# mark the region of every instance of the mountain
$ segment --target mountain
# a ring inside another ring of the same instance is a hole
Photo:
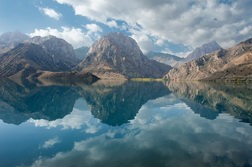
[[[9,77],[25,69],[35,70],[56,71],[58,70],[50,55],[46,53],[42,46],[31,43],[22,43],[20,44],[10,51],[4,54],[0,57],[0,76]]]
[[[85,59],[86,57],[87,52],[88,54],[89,47],[84,46],[76,49],[74,49],[74,51],[75,55],[78,60],[81,61]]]
[[[211,41],[211,42],[201,45],[203,46],[198,47],[190,54],[184,59],[184,62],[188,62],[192,60],[196,59],[205,55],[221,49],[223,48],[215,41]]]
[[[24,41],[29,39],[30,38],[29,36],[18,31],[14,31],[16,32],[7,32],[1,35],[0,36],[0,54],[3,53],[4,53],[12,49],[20,43]]]
[[[162,53],[156,52],[150,52],[145,55],[148,57],[148,58],[164,64],[166,64],[170,66],[174,67],[179,63],[182,61],[183,61],[184,58],[181,58],[174,55]]]
[[[225,80],[245,80],[250,79],[251,81],[252,75],[252,38],[232,47],[228,49],[222,49],[194,60],[186,63],[182,65],[177,68],[172,69],[165,77],[174,80],[214,80],[218,79]]]
[[[79,70],[91,72],[101,78],[123,78],[146,77],[152,77],[156,78],[161,77],[168,71],[172,68],[167,65],[159,63],[153,60],[150,60],[145,56],[143,54],[136,42],[136,41],[131,38],[126,36],[121,33],[110,33],[94,43],[90,49],[85,60],[80,63],[77,68]]]
[[[26,41],[28,43],[33,43],[42,46],[46,53],[50,55],[52,57],[53,61],[56,65],[60,72],[61,71],[66,71],[70,70],[77,65],[77,61],[72,45],[67,42],[63,39],[55,37],[50,35],[45,37],[36,36]]]

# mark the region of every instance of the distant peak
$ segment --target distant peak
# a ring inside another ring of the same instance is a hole
[[[200,46],[199,48],[201,47],[205,48],[203,47],[216,47],[217,49],[217,47],[221,48],[221,46],[214,40],[211,41],[206,43]]]
[[[241,44],[252,44],[252,38],[250,38],[240,43]]]

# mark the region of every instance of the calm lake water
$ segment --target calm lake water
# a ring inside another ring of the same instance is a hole
[[[103,82],[99,81],[91,85],[67,86],[47,86],[28,84],[22,85],[9,81],[1,80],[0,86],[0,167],[21,167],[25,166],[40,167],[115,167],[119,166],[132,167],[186,166],[190,167],[203,166],[223,167],[236,166],[247,167],[252,165],[252,86],[246,85],[231,85],[199,83],[163,83],[131,82],[123,83]]]

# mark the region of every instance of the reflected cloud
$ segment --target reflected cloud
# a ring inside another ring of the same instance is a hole
[[[63,131],[64,130],[75,129],[80,129],[84,127],[85,127],[85,133],[95,134],[100,128],[98,125],[100,121],[96,119],[94,119],[90,112],[91,111],[82,111],[75,108],[74,108],[72,112],[68,115],[67,114],[64,118],[55,120],[54,121],[42,120],[44,119],[36,120],[32,119],[28,120],[29,123],[33,123],[36,127],[44,127],[48,128],[48,129],[61,127]]]
[[[145,106],[152,105],[153,101],[148,101],[141,109],[134,119],[128,125],[119,129],[114,129],[97,136],[79,142],[75,142],[73,149],[68,152],[61,152],[50,158],[45,157],[41,157],[32,164],[33,167],[49,166],[47,167],[58,166],[109,166],[113,167],[118,166],[180,166],[223,166],[223,164],[230,166],[252,166],[252,160],[251,154],[252,148],[252,128],[247,124],[241,123],[236,119],[226,114],[222,114],[214,120],[207,120],[195,114],[183,103],[179,103],[170,106],[167,110],[159,109],[161,106],[150,108]],[[109,135],[113,138],[108,138]]]
[[[58,137],[54,137],[56,138],[49,139],[48,141],[45,141],[41,147],[42,148],[47,149],[51,148],[55,145],[61,142]]]

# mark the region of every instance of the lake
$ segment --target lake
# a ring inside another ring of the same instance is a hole
[[[155,82],[119,82],[99,81],[91,85],[84,85],[80,84],[71,86],[50,84],[46,85],[39,84],[17,83],[7,80],[0,80],[0,167],[24,167],[28,166],[37,167],[96,167],[100,166],[107,167],[142,167],[185,166],[189,167],[206,166],[221,167],[225,166],[244,167],[252,166],[252,85],[247,84],[228,84],[189,82],[173,82],[169,83]]]

